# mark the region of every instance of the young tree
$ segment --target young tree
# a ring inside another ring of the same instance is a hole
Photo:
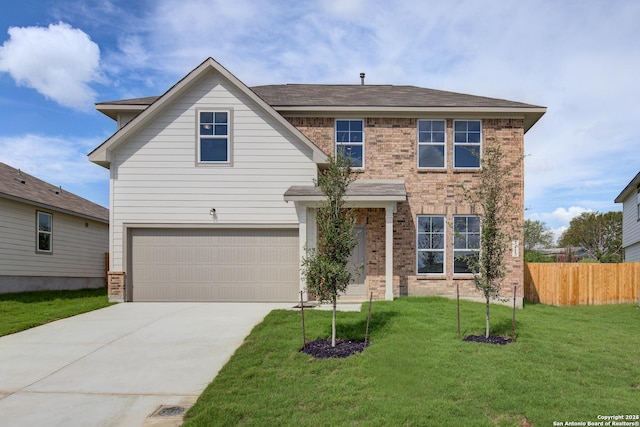
[[[559,247],[583,247],[587,253],[587,258],[595,259],[601,262],[615,263],[616,262],[622,262],[623,255],[622,246],[622,212],[613,211],[608,213],[588,212],[584,212],[579,216],[571,220],[569,227],[559,239]]]
[[[316,248],[307,248],[307,254],[302,263],[302,268],[308,291],[314,294],[321,301],[331,302],[333,306],[332,327],[332,347],[336,346],[336,322],[337,300],[338,294],[345,291],[351,279],[351,274],[348,267],[348,262],[351,252],[358,243],[354,231],[355,217],[352,209],[346,207],[344,198],[348,185],[354,180],[348,160],[339,156],[335,158],[330,158],[328,168],[320,174],[315,183],[321,190],[326,197],[317,210],[318,239]]]
[[[528,219],[524,221],[524,247],[525,251],[535,250],[543,248],[549,248],[553,246],[554,242],[554,238],[552,230],[544,222],[536,220],[530,220]]]
[[[498,297],[506,273],[506,269],[504,257],[516,228],[520,224],[518,218],[512,214],[515,212],[513,204],[514,192],[518,183],[511,176],[513,171],[519,168],[522,158],[509,163],[505,158],[500,145],[491,140],[492,144],[487,144],[482,154],[479,184],[473,188],[464,188],[465,197],[475,209],[479,209],[481,226],[480,230],[479,255],[469,260],[470,267],[474,275],[474,281],[476,288],[482,292],[486,303],[485,308],[486,323],[485,338],[490,336],[490,300]]]

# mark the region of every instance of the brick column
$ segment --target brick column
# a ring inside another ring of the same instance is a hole
[[[108,273],[108,297],[110,302],[125,302],[125,288],[126,280],[124,272],[110,271]]]

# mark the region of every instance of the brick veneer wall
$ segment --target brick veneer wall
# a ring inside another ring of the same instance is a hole
[[[468,186],[478,181],[479,177],[476,171],[453,171],[453,119],[447,119],[446,170],[417,170],[417,119],[405,118],[364,118],[365,169],[358,172],[357,179],[404,179],[407,192],[407,201],[398,204],[398,210],[394,217],[394,296],[431,295],[456,296],[456,285],[460,284],[460,294],[466,298],[477,298],[482,296],[475,288],[470,276],[454,276],[452,272],[453,248],[453,233],[450,226],[454,215],[472,214],[470,205],[465,202],[460,186]],[[446,259],[445,274],[441,276],[419,276],[416,272],[416,217],[421,214],[431,214],[444,215],[448,224],[446,238]],[[366,239],[367,292],[374,292],[374,298],[384,299],[385,273],[385,221],[383,209],[358,209],[358,225],[366,225]],[[483,146],[494,142],[502,145],[506,161],[512,162],[523,158],[524,142],[523,119],[483,119],[482,124]],[[288,120],[326,153],[334,154],[334,118],[289,117]],[[502,296],[513,297],[513,285],[517,286],[518,301],[522,299],[523,285],[522,227],[518,227],[513,239],[518,241],[520,246],[519,256],[513,257],[511,251],[506,255],[507,274],[503,283]],[[513,197],[515,208],[512,218],[522,225],[524,213],[524,174],[522,161],[513,174],[513,178],[517,185]]]

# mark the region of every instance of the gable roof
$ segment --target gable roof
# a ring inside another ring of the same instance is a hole
[[[640,186],[640,171],[629,183],[616,198],[614,201],[616,203],[623,203],[628,196],[637,191]]]
[[[183,94],[204,74],[213,70],[221,75],[258,105],[264,111],[278,122],[287,130],[311,149],[313,156],[313,161],[317,163],[325,163],[328,157],[303,134],[243,83],[221,65],[210,57],[183,78],[160,97],[138,98],[131,100],[118,101],[120,106],[132,106],[134,111],[141,106],[140,102],[150,102],[149,106],[142,105],[143,111],[89,154],[89,159],[93,162],[108,168],[110,164],[110,157],[109,150],[115,148],[123,142],[131,135],[151,120],[168,105]]]
[[[67,191],[39,179],[20,170],[0,162],[0,197],[17,201],[40,207],[106,223],[109,219],[109,213],[108,209]]]

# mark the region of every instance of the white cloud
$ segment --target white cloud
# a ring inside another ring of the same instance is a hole
[[[29,134],[15,137],[5,136],[0,137],[0,161],[54,185],[71,186],[77,188],[96,183],[104,182],[108,177],[108,171],[101,167],[90,162],[87,157],[87,153],[101,143],[100,138],[80,140]]]
[[[543,218],[552,219],[568,225],[571,220],[579,216],[585,212],[592,212],[592,210],[586,208],[573,206],[566,209],[561,207],[556,209],[552,213],[548,214],[542,214]]]
[[[47,27],[12,27],[7,31],[10,37],[0,48],[0,72],[8,72],[17,84],[33,88],[46,97],[63,106],[79,110],[91,110],[96,94],[89,84],[103,80],[99,70],[100,52],[98,45],[92,41],[86,33],[65,23],[61,22]]]

